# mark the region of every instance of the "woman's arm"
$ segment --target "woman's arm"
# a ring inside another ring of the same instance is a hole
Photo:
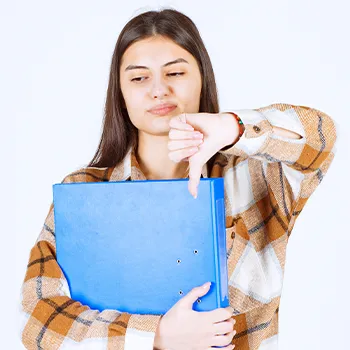
[[[231,110],[240,117],[244,125],[245,130],[241,138],[231,145],[227,135],[225,142],[227,146],[221,149],[220,153],[239,156],[243,159],[253,159],[261,161],[261,170],[264,180],[277,198],[280,193],[284,193],[284,200],[287,206],[293,209],[293,220],[298,215],[308,199],[322,180],[328,170],[333,158],[336,139],[336,129],[335,124],[331,117],[325,113],[314,108],[284,104],[272,104],[268,106],[256,109]],[[232,130],[232,139],[237,140],[237,121],[232,115],[223,113],[223,117],[226,121],[226,128]],[[255,168],[260,168],[257,164]]]
[[[255,109],[250,109],[232,110],[232,112],[238,115],[243,122],[245,129],[244,133],[240,139],[234,143],[227,139],[227,145],[221,152],[225,154],[229,154],[246,157],[252,157],[270,162],[282,162],[290,166],[299,171],[306,172],[310,172],[318,169],[323,162],[332,152],[333,147],[336,140],[336,131],[334,121],[325,113],[313,108],[286,104],[272,104],[268,106]],[[235,129],[230,125],[237,122],[229,113],[223,113],[226,120],[227,128]],[[232,139],[236,139],[236,135],[232,135]]]
[[[22,342],[26,349],[92,349],[127,349],[131,350],[138,349],[153,350],[154,338],[161,315],[145,315],[131,314],[114,310],[105,310],[101,312],[92,309],[70,298],[70,293],[67,281],[56,259],[56,247],[54,217],[53,204],[51,204],[50,209],[40,234],[34,246],[31,250],[27,269],[21,291],[21,315],[24,321],[21,331]],[[62,182],[72,182],[68,175]]]

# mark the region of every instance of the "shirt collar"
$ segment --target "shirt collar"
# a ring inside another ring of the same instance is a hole
[[[123,181],[132,180],[130,181],[137,180],[147,180],[140,167],[135,154],[135,150],[132,146],[128,152],[123,161],[118,164],[114,167],[109,181]],[[203,167],[201,173],[201,178],[207,178],[208,174],[207,163]],[[189,178],[188,177],[183,178]]]

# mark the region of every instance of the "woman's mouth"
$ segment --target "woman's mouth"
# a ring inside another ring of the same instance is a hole
[[[162,107],[161,105],[160,108],[156,108],[149,110],[149,113],[156,115],[160,115],[161,116],[166,115],[173,111],[173,110],[177,108],[177,106],[175,105],[169,105]]]

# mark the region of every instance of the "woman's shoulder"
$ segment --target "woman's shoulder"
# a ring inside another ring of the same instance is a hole
[[[91,182],[102,182],[109,181],[112,169],[111,167],[92,167],[86,166],[88,167],[83,167],[78,169],[78,170],[73,171],[66,175],[62,181],[62,183],[68,183]]]

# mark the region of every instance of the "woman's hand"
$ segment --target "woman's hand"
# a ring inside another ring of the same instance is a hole
[[[209,290],[208,283],[194,288],[177,302],[161,319],[158,326],[154,342],[154,349],[191,350],[204,350],[211,349],[212,346],[218,346],[223,347],[219,350],[230,350],[234,348],[232,341],[235,334],[234,327],[235,321],[232,317],[233,310],[231,306],[224,308],[218,308],[208,312],[198,312],[193,310],[193,304],[200,297],[208,293]]]
[[[234,143],[239,134],[239,127],[235,118],[230,113],[192,113],[190,114],[184,113],[170,119],[169,124],[170,127],[168,148],[170,151],[169,158],[175,162],[185,161],[189,161],[189,183],[188,187],[191,194],[196,198],[197,196],[197,190],[200,179],[202,167],[212,156],[225,146]]]

